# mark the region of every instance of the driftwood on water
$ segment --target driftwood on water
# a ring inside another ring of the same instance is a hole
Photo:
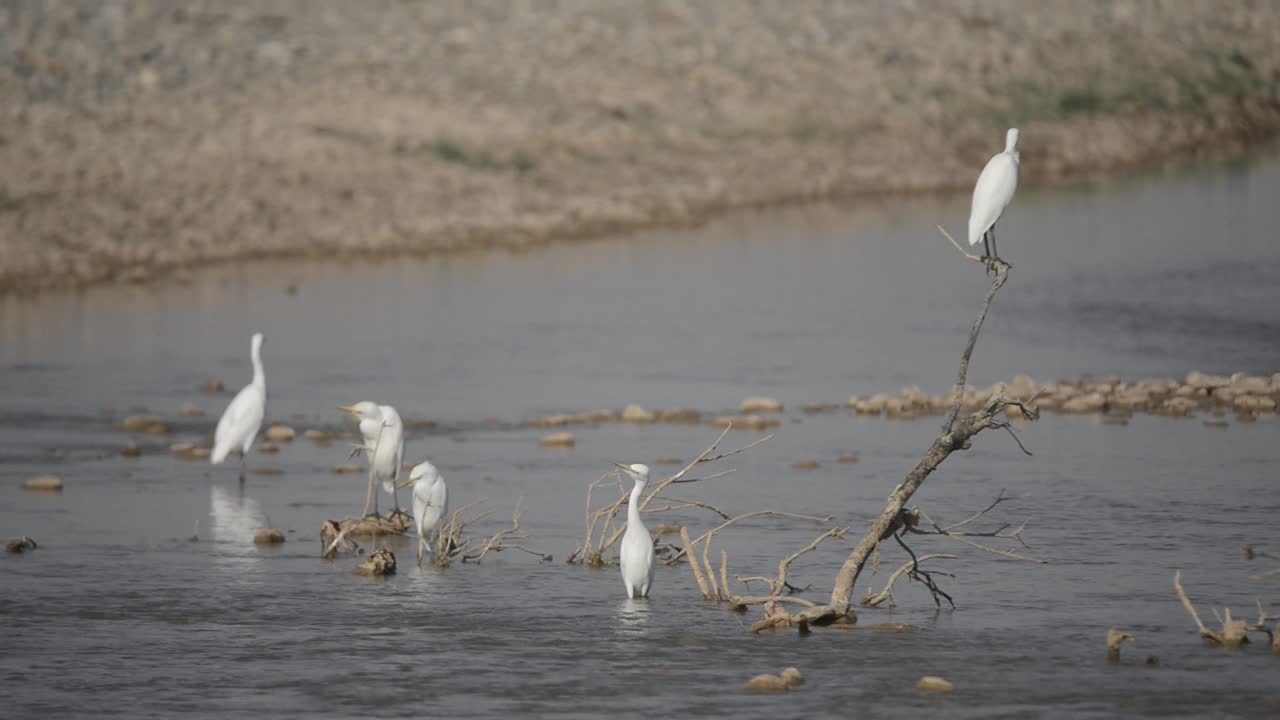
[[[354,539],[367,539],[375,542],[380,537],[405,536],[412,528],[412,517],[406,513],[400,511],[385,517],[373,515],[357,518],[348,517],[341,520],[326,520],[321,530],[322,558],[333,558],[340,554],[355,552],[359,547]]]

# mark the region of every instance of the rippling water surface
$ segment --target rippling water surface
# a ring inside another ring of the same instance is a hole
[[[940,580],[958,607],[939,611],[920,585],[900,584],[896,608],[862,612],[861,623],[909,623],[918,631],[751,635],[747,616],[702,603],[687,567],[659,567],[651,601],[625,601],[617,571],[564,565],[582,535],[584,488],[616,462],[693,457],[715,437],[714,429],[663,425],[578,428],[574,451],[545,451],[518,421],[537,414],[639,403],[649,407],[733,408],[745,395],[774,395],[789,405],[773,440],[732,460],[735,474],[680,491],[735,513],[765,508],[826,515],[858,534],[935,435],[938,419],[904,422],[795,412],[797,405],[919,385],[934,393],[946,388],[987,280],[932,230],[938,220],[959,231],[968,209],[962,196],[736,215],[703,228],[552,247],[523,255],[473,255],[378,264],[269,263],[194,273],[188,285],[95,288],[82,293],[0,301],[0,535],[36,537],[38,551],[0,558],[0,706],[15,717],[122,716],[539,716],[885,717],[917,712],[968,717],[1263,716],[1280,712],[1275,659],[1258,646],[1237,654],[1203,647],[1171,588],[1175,568],[1207,618],[1210,604],[1253,615],[1256,597],[1280,609],[1280,583],[1247,580],[1265,567],[1238,554],[1241,544],[1277,547],[1276,419],[1212,430],[1196,421],[1137,416],[1126,428],[1053,415],[1019,432],[1035,457],[1024,457],[1008,437],[989,433],[931,477],[915,500],[938,521],[958,521],[1006,490],[1015,498],[992,512],[992,524],[1029,520],[1024,552],[1049,564],[1018,563],[925,537],[914,550],[960,554]],[[975,355],[971,380],[982,385],[1022,372],[1040,378],[1280,370],[1279,164],[1273,161],[1019,196],[1000,228],[1000,247],[1015,267]],[[270,417],[300,427],[341,427],[336,406],[373,398],[437,425],[412,433],[405,458],[432,458],[445,472],[454,506],[484,497],[497,515],[477,529],[496,531],[522,496],[529,547],[554,555],[552,563],[510,552],[444,570],[413,568],[410,544],[395,545],[402,572],[383,581],[352,575],[353,561],[319,559],[320,522],[360,510],[363,480],[333,473],[346,448],[295,441],[276,455],[253,454],[250,467],[277,469],[238,488],[234,470],[171,459],[167,442],[205,439],[229,396],[200,395],[198,384],[218,377],[234,388],[249,380],[248,335],[264,330]],[[827,527],[764,519],[723,533],[731,574],[764,574]],[[795,564],[792,581],[821,600],[849,546],[830,544]],[[141,458],[115,454],[131,436],[110,426],[139,407],[169,418],[173,437],[138,436]],[[783,697],[746,695],[739,687],[752,674],[800,667],[808,683]],[[1104,634],[1113,625],[1138,635],[1118,667],[1105,663]],[[22,480],[49,471],[67,481],[62,495],[22,493]],[[886,546],[879,575],[861,580],[859,595],[879,585],[906,555]],[[950,678],[957,692],[931,697],[913,688],[926,673]],[[270,524],[290,533],[284,546],[255,548],[252,533]],[[678,514],[666,519],[706,530],[711,517]],[[209,411],[206,418],[177,417],[185,401]],[[733,432],[725,444],[743,444],[755,435]]]

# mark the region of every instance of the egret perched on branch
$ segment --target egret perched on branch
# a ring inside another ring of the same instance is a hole
[[[640,508],[641,498],[649,477],[649,468],[641,463],[628,466],[614,463],[635,480],[635,484],[629,499],[627,527],[621,542],[620,553],[620,566],[623,580],[629,599],[647,598],[652,583],[655,560],[655,555],[652,538],[641,518]]]
[[[339,407],[342,411],[355,415],[358,419],[363,442],[353,453],[364,452],[370,460],[370,483],[364,513],[368,515],[371,501],[374,514],[378,515],[378,501],[375,485],[380,480],[384,490],[393,496],[395,513],[401,512],[398,502],[396,483],[398,479],[404,451],[402,420],[395,408],[389,405],[380,405],[367,401],[362,401],[353,406]]]
[[[1005,150],[990,159],[980,174],[974,190],[969,221],[969,240],[971,247],[981,239],[984,243],[985,257],[993,260],[998,258],[994,234],[994,226],[1010,203],[1016,190],[1019,164],[1019,154],[1017,148],[1019,133],[1018,128],[1010,128],[1007,133]]]
[[[253,333],[251,344],[251,358],[253,369],[253,378],[250,384],[241,389],[224,411],[216,427],[214,445],[210,455],[211,464],[221,464],[233,448],[240,450],[240,482],[244,484],[246,457],[260,429],[265,413],[266,399],[265,376],[260,354],[264,339],[263,333]]]
[[[442,522],[448,508],[447,487],[443,478],[432,463],[424,461],[413,468],[410,473],[409,479],[399,487],[414,486],[412,499],[414,523],[419,536],[417,556],[418,564],[421,565],[424,549],[429,549],[431,553],[435,554]]]

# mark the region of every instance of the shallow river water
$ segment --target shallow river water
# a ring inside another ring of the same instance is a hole
[[[958,553],[941,582],[958,606],[938,611],[923,587],[900,583],[896,608],[862,611],[860,623],[911,623],[917,631],[751,635],[758,610],[741,616],[702,601],[687,566],[658,568],[652,600],[625,601],[617,571],[564,564],[583,532],[584,488],[617,462],[691,459],[717,435],[713,428],[666,425],[578,427],[575,450],[546,450],[520,421],[540,414],[640,404],[651,408],[731,409],[749,394],[775,396],[788,405],[774,439],[729,461],[735,474],[680,490],[735,514],[763,508],[834,516],[829,525],[763,519],[723,533],[731,574],[763,575],[830,525],[851,526],[856,537],[931,441],[939,423],[798,413],[798,405],[918,385],[933,393],[947,389],[987,279],[935,233],[935,222],[962,230],[965,197],[895,199],[735,215],[694,230],[666,231],[534,251],[362,264],[275,262],[201,270],[184,283],[0,300],[0,536],[34,536],[37,551],[0,557],[0,707],[6,717],[159,717],[546,716],[887,717],[924,712],[946,717],[1266,716],[1280,714],[1276,659],[1260,646],[1232,653],[1203,646],[1171,586],[1175,568],[1206,619],[1212,605],[1255,616],[1255,597],[1280,610],[1280,580],[1249,581],[1268,566],[1241,557],[1242,544],[1279,549],[1276,419],[1209,429],[1198,421],[1139,416],[1123,427],[1054,414],[1018,429],[1033,458],[994,432],[948,461],[915,498],[937,521],[958,521],[1008,491],[988,525],[1028,520],[1024,553],[1049,562],[1041,565],[1002,559],[935,538],[916,539],[915,551]],[[1000,226],[999,247],[1014,267],[978,346],[970,379],[980,386],[1021,373],[1040,378],[1280,371],[1280,162],[1266,161],[1020,195]],[[174,459],[164,450],[169,441],[204,441],[229,397],[200,394],[199,383],[218,377],[234,390],[249,379],[248,335],[263,330],[271,418],[299,427],[342,427],[338,406],[372,398],[437,425],[412,432],[405,461],[430,457],[445,472],[454,506],[485,497],[498,515],[477,529],[497,530],[522,496],[528,547],[553,555],[551,563],[512,551],[443,570],[414,567],[409,544],[395,545],[402,571],[384,580],[353,575],[354,559],[319,559],[320,522],[360,511],[363,478],[332,473],[346,449],[298,440],[249,463],[281,474],[251,476],[241,492],[234,469]],[[830,543],[795,564],[791,580],[821,601],[850,546]],[[798,666],[808,682],[782,697],[743,693],[745,679]],[[111,424],[139,408],[166,416],[174,435],[134,437]],[[1103,637],[1110,626],[1138,636],[1118,666],[1107,665]],[[879,586],[906,555],[886,546],[879,574],[861,579],[857,596]],[[21,482],[43,472],[66,480],[61,495],[23,493]],[[920,675],[943,675],[957,690],[938,697],[914,689]],[[280,547],[254,547],[253,531],[270,524],[290,533]],[[691,513],[662,519],[708,530],[713,519]],[[186,402],[207,410],[208,418],[177,416]],[[141,458],[116,454],[131,438],[143,447]],[[727,448],[757,436],[733,431]]]

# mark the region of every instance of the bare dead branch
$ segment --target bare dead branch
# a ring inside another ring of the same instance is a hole
[[[1229,608],[1225,610],[1225,617],[1218,616],[1217,611],[1213,610],[1218,617],[1222,625],[1222,629],[1218,631],[1211,630],[1204,625],[1182,586],[1180,579],[1180,570],[1175,572],[1174,583],[1175,589],[1181,603],[1192,617],[1197,626],[1200,635],[1218,645],[1231,648],[1237,648],[1247,641],[1246,632],[1248,628],[1244,620],[1233,620]]]
[[[782,517],[822,523],[831,521],[831,517],[822,517],[777,511],[756,511],[734,517],[709,531],[693,541],[695,545],[710,536],[740,521],[758,517]],[[688,552],[688,544],[685,549],[666,561],[669,566],[675,564]]]
[[[972,439],[984,430],[1002,425],[1001,413],[1013,404],[1000,392],[995,393],[980,409],[961,418],[967,374],[973,351],[995,295],[1007,282],[1010,264],[998,259],[978,258],[967,253],[940,225],[938,230],[967,258],[994,270],[995,274],[971,329],[958,369],[956,383],[952,391],[954,399],[939,434],[926,454],[887,498],[885,506],[843,564],[835,580],[829,605],[816,607],[785,617],[767,617],[753,626],[753,631],[795,625],[805,632],[811,623],[827,623],[852,616],[851,603],[856,582],[866,563],[882,541],[894,535],[903,525],[903,511],[906,504],[928,476],[953,452],[971,447]],[[1027,418],[1034,419],[1037,413],[1033,407]]]
[[[709,504],[699,501],[671,496],[662,496],[660,499],[684,504],[685,506],[701,508],[718,515],[725,520],[730,519],[731,516],[720,509]],[[648,510],[645,512],[658,512],[655,510]]]
[[[700,567],[695,553],[689,553],[689,563],[703,597],[708,600],[713,599],[708,585]],[[693,545],[686,527],[681,527],[681,537],[684,543],[684,547],[687,549],[693,546]]]
[[[708,535],[703,543],[702,558],[702,565],[706,570],[709,584],[711,588],[714,599],[720,600],[727,591],[727,587],[723,592],[718,586],[713,567],[709,555],[714,536]],[[691,558],[694,553],[690,553]]]
[[[500,552],[507,547],[503,542],[508,539],[519,540],[524,540],[528,537],[520,533],[521,529],[520,522],[522,514],[523,496],[517,500],[513,514],[512,526],[495,533],[481,548],[478,552],[462,555],[463,562],[479,562],[489,551]],[[546,556],[540,553],[531,553],[542,557]]]
[[[901,575],[927,561],[945,559],[958,559],[959,556],[948,554],[931,554],[914,559],[903,564],[890,576],[884,588],[876,593],[869,594],[862,599],[861,605],[865,607],[876,607],[886,602],[893,606],[893,589],[894,585]]]

